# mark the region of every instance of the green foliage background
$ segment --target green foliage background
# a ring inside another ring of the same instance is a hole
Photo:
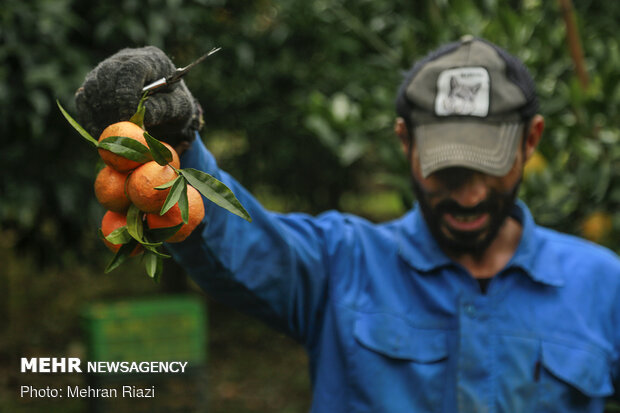
[[[3,257],[16,256],[35,264],[41,273],[80,262],[98,272],[103,266],[100,256],[107,256],[95,234],[103,212],[92,193],[97,155],[68,125],[54,104],[56,98],[73,114],[73,94],[90,68],[121,48],[152,44],[164,49],[179,67],[217,45],[223,50],[189,74],[185,80],[206,111],[203,137],[224,168],[232,173],[270,208],[282,211],[300,210],[315,213],[334,207],[379,220],[394,218],[406,210],[412,201],[406,164],[392,130],[394,116],[393,99],[404,71],[417,59],[440,44],[467,34],[484,36],[522,58],[531,69],[537,83],[547,127],[539,152],[547,160],[544,170],[527,175],[521,193],[539,223],[580,236],[583,221],[595,211],[610,216],[609,233],[596,241],[620,252],[620,42],[617,32],[620,2],[573,0],[591,82],[585,91],[578,84],[566,42],[566,30],[558,2],[537,0],[426,0],[422,1],[320,0],[134,0],[99,2],[71,0],[5,0],[0,11],[0,190],[0,246]]]
[[[537,81],[548,129],[539,151],[547,160],[548,168],[525,182],[523,193],[539,222],[566,232],[579,234],[581,221],[597,209],[614,215],[612,235],[601,241],[618,251],[620,187],[618,183],[620,82],[619,78],[620,51],[615,25],[620,14],[620,6],[613,2],[575,1],[591,84],[585,92],[578,86],[567,46],[564,22],[556,2],[535,1],[401,1],[293,1],[160,0],[86,3],[73,0],[39,0],[28,3],[7,0],[1,11],[0,125],[4,143],[0,168],[0,226],[14,231],[17,248],[36,248],[41,259],[53,263],[66,254],[82,254],[84,249],[98,248],[90,241],[101,212],[92,195],[95,155],[67,126],[53,103],[57,97],[71,112],[74,92],[88,71],[99,61],[123,47],[157,44],[181,67],[212,46],[222,46],[222,52],[187,76],[186,82],[205,108],[207,125],[203,135],[222,165],[271,207],[281,210],[302,210],[314,213],[330,208],[346,209],[377,219],[392,218],[411,203],[406,167],[392,132],[394,94],[403,73],[413,61],[442,42],[453,40],[467,33],[483,36],[507,48],[528,63]]]

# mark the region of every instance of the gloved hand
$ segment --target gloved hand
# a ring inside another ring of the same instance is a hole
[[[97,139],[105,127],[116,122],[129,119],[135,113],[144,86],[175,71],[175,66],[162,50],[152,46],[142,48],[123,49],[99,63],[86,77],[84,82],[75,95],[78,121],[91,135]],[[150,95],[145,104],[146,112],[144,123],[146,130],[153,136],[174,146],[193,140],[195,136],[195,131],[200,130],[203,124],[201,108],[182,80]]]

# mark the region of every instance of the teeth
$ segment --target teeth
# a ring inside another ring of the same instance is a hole
[[[463,222],[470,222],[474,221],[480,217],[481,216],[480,214],[472,215],[466,215],[454,214],[453,217],[457,220]]]

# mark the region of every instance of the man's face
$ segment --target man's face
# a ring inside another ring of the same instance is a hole
[[[512,169],[504,176],[498,177],[461,167],[452,167],[437,171],[425,178],[422,175],[417,151],[415,143],[411,149],[411,169],[414,191],[429,229],[442,248],[448,253],[458,256],[465,254],[480,256],[498,235],[503,224],[510,213],[515,201],[521,180],[525,155],[523,150],[518,150]]]

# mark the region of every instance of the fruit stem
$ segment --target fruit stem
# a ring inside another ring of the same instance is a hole
[[[148,97],[148,91],[144,92],[138,104],[136,111],[129,120],[134,123],[143,129],[145,129],[144,124],[144,118],[146,109],[144,105]]]

